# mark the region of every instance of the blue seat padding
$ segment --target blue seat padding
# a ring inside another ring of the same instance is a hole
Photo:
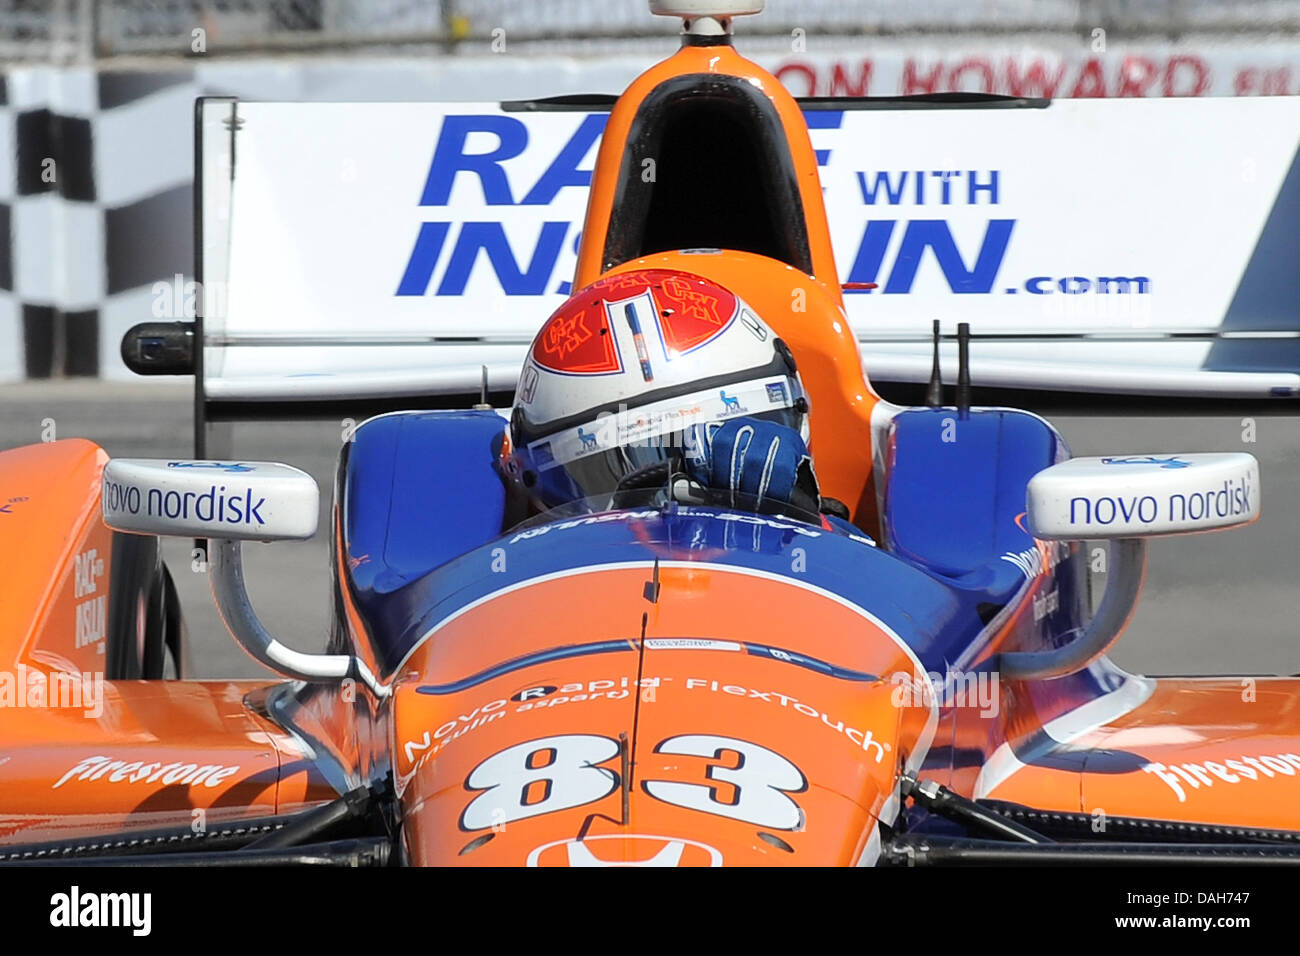
[[[362,615],[368,617],[380,611],[383,597],[502,533],[506,493],[495,463],[506,422],[493,411],[437,411],[386,415],[367,421],[356,430],[347,460],[342,492],[345,553],[339,564],[348,570]]]
[[[892,464],[887,475],[885,498],[885,546],[900,557],[946,578],[961,588],[982,592],[982,599],[1003,604],[1025,582],[1020,570],[1000,556],[1034,548],[1033,538],[1022,529],[1027,481],[1036,473],[1067,453],[1060,437],[1042,418],[1010,409],[972,410],[966,418],[950,408],[906,410],[895,417],[892,432]]]

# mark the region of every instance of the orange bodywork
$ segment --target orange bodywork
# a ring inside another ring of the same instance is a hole
[[[742,569],[702,563],[661,565],[659,603],[639,601],[651,567],[587,568],[494,595],[435,628],[404,664],[394,704],[392,750],[408,857],[414,864],[553,865],[644,863],[775,865],[844,865],[859,861],[880,820],[896,808],[897,775],[941,751],[984,753],[986,763],[948,770],[931,759],[921,773],[966,794],[1054,811],[1296,830],[1300,788],[1300,681],[1287,679],[1128,678],[1123,686],[1140,697],[1022,765],[1006,740],[1033,737],[1025,685],[1004,685],[1001,710],[986,717],[897,699],[897,676],[916,672],[915,659],[886,627],[819,590]],[[849,682],[746,650],[746,640],[772,640],[783,634],[799,654],[879,677]],[[571,648],[588,640],[617,646],[488,677],[462,689],[429,681],[480,674],[544,648]],[[761,806],[740,794],[764,781],[779,780],[788,762],[800,778]],[[571,806],[551,789],[566,780],[573,790]],[[794,824],[781,826],[781,806],[798,808]],[[520,805],[538,805],[535,817],[520,811]]]
[[[813,275],[760,255],[729,250],[708,254],[665,252],[614,265],[608,273],[663,267],[703,275],[723,285],[749,303],[793,350],[811,403],[811,445],[822,493],[846,503],[859,526],[876,534],[878,521],[873,475],[871,413],[878,399],[864,374],[856,339],[845,313],[824,204],[816,159],[798,103],[772,75],[728,46],[688,47],[639,76],[619,99],[609,118],[596,161],[573,287],[584,287],[607,273],[602,260],[629,132],[644,98],[663,82],[685,74],[713,74],[743,78],[771,101],[785,130],[806,222]]]
[[[1297,829],[1300,810],[1300,680],[1281,678],[1166,678],[1157,680],[1149,698],[1138,707],[1071,740],[1068,748],[1080,755],[1077,769],[1028,766],[1017,769],[987,796],[1048,809],[1114,816],[1126,816],[1276,829]]]
[[[786,131],[805,213],[814,272],[812,279],[821,283],[840,305],[840,289],[821,189],[821,183],[816,160],[799,106],[786,89],[769,73],[728,46],[697,47],[685,46],[674,55],[646,71],[631,84],[615,104],[605,128],[592,181],[573,286],[578,289],[596,280],[606,269],[601,260],[614,207],[619,167],[631,127],[644,98],[661,83],[684,74],[711,74],[743,78],[771,100]],[[726,170],[718,170],[720,176],[726,176]]]
[[[293,736],[250,708],[246,699],[276,685],[265,682],[220,682],[105,680],[109,585],[112,579],[113,535],[100,516],[100,478],[108,455],[88,439],[70,439],[0,452],[0,579],[5,590],[0,615],[0,843],[29,843],[71,836],[160,826],[202,827],[222,820],[270,815],[334,796]]]
[[[797,535],[845,535],[833,528],[729,512],[725,534],[666,545],[629,522],[628,560],[620,563],[583,551],[559,571],[534,572],[472,599],[514,542],[501,538],[478,547],[483,569],[439,567],[404,586],[421,598],[387,621],[350,591],[339,509],[330,536],[341,578],[335,623],[367,670],[391,682],[377,693],[359,680],[299,687],[264,681],[102,681],[56,706],[48,695],[55,675],[103,674],[103,610],[112,573],[112,535],[99,518],[103,450],[78,438],[0,454],[0,833],[0,846],[152,827],[195,827],[299,809],[335,797],[342,776],[349,786],[381,783],[391,770],[403,860],[420,865],[720,865],[827,865],[873,862],[884,824],[896,823],[903,772],[942,782],[962,794],[1069,812],[1300,830],[1300,679],[1146,679],[1108,672],[1117,688],[1091,699],[1066,677],[1052,689],[1011,682],[991,715],[898,699],[898,676],[924,674],[916,649],[946,626],[970,626],[980,613],[913,568],[947,617],[898,599],[915,647],[863,606],[818,586],[806,567],[772,570],[778,557],[801,561]],[[847,503],[859,528],[878,532],[877,485],[889,460],[873,448],[873,419],[886,411],[865,376],[837,277],[815,158],[798,105],[773,77],[725,45],[687,47],[638,78],[614,107],[598,154],[574,286],[633,269],[672,269],[707,276],[744,298],[792,348],[811,402],[812,447],[822,493]],[[666,251],[615,263],[602,262],[630,129],[644,98],[663,82],[691,73],[742,77],[769,99],[785,127],[807,224],[812,274],[758,254],[728,250]],[[1040,590],[1055,586],[1053,553],[1040,541],[1038,565],[996,631],[983,636],[985,657],[1026,633]],[[372,627],[412,628],[407,657],[388,675],[372,644]],[[769,570],[743,565],[742,534]],[[48,696],[30,697],[28,674],[40,671]],[[267,699],[302,694],[279,711]]]
[[[4,581],[5,599],[0,605],[0,646],[3,662],[77,672],[104,671],[108,584],[112,571],[112,535],[100,518],[100,477],[108,456],[96,444],[84,439],[69,439],[0,452],[0,542],[0,580]]]
[[[4,797],[0,807],[0,844],[37,842],[81,834],[105,834],[150,827],[191,827],[197,835],[210,823],[275,814],[334,796],[295,737],[249,709],[245,699],[267,687],[267,682],[103,681],[101,698],[93,689],[74,706],[10,706],[0,711],[5,722],[0,774]]]
[[[601,861],[635,860],[663,849],[653,838],[667,835],[734,864],[851,864],[861,856],[875,820],[893,793],[896,768],[931,728],[929,711],[896,709],[884,681],[829,680],[811,669],[744,651],[741,641],[756,634],[797,634],[801,653],[870,674],[911,673],[911,658],[901,643],[878,623],[821,592],[734,568],[662,566],[660,602],[646,606],[644,661],[638,651],[641,623],[634,604],[614,596],[640,596],[647,568],[591,569],[502,594],[441,626],[407,663],[411,674],[474,674],[513,656],[484,635],[509,633],[527,618],[530,647],[561,647],[578,639],[619,641],[624,646],[592,656],[572,657],[494,678],[459,693],[424,695],[413,677],[399,688],[395,706],[394,744],[396,780],[405,804],[408,850],[415,864],[562,863],[589,849]],[[513,817],[475,811],[481,803],[512,805],[513,793],[491,794],[527,765],[531,748],[541,754],[533,763],[534,803],[577,772],[569,807],[557,810],[555,793],[537,816]],[[632,782],[624,825],[624,772],[616,743],[626,732]],[[583,746],[594,749],[591,769],[564,765]],[[575,850],[578,835],[608,838]],[[756,779],[784,786],[781,792],[752,785]]]

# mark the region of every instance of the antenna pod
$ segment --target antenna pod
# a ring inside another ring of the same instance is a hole
[[[958,355],[959,365],[957,385],[956,402],[959,413],[964,417],[969,411],[971,403],[971,385],[969,363],[970,324],[966,322],[958,323]]]
[[[933,351],[932,368],[926,394],[926,404],[933,409],[942,406],[942,382],[940,364],[940,320],[936,319],[933,322]]]

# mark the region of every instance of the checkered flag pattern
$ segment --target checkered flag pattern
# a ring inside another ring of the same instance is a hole
[[[185,122],[198,91],[191,69],[149,73],[37,68],[14,68],[0,75],[0,380],[72,376],[129,376],[118,356],[118,344],[126,328],[152,317],[153,283],[192,272],[192,138]]]

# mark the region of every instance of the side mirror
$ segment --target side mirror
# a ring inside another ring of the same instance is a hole
[[[1031,536],[1043,540],[1109,539],[1110,559],[1105,593],[1091,621],[1074,640],[1050,650],[1003,653],[1000,671],[1007,679],[1042,680],[1065,676],[1089,666],[1113,646],[1134,613],[1146,568],[1146,538],[1214,531],[1249,524],[1260,515],[1259,465],[1252,455],[1241,453],[1150,455],[1072,459],[1047,468],[1029,479],[1026,495],[1026,523]]]
[[[356,676],[382,698],[392,691],[377,680],[363,661],[348,655],[301,653],[281,643],[265,630],[250,604],[242,569],[241,541],[305,540],[316,534],[320,492],[312,476],[285,464],[265,462],[111,459],[102,471],[102,520],[111,528],[128,533],[209,538],[210,577],[215,605],[233,638],[255,659],[287,677],[312,681],[337,681]]]
[[[1043,470],[1029,480],[1026,500],[1027,526],[1034,537],[1045,540],[1111,539],[1196,533],[1240,526],[1254,521],[1260,514],[1258,461],[1251,455],[1243,453],[1152,455],[1071,459]]]
[[[313,478],[301,470],[280,463],[135,459],[113,459],[105,467],[102,480],[102,510],[104,522],[115,530],[140,534],[244,540],[299,540],[313,537],[318,525],[319,491]]]

